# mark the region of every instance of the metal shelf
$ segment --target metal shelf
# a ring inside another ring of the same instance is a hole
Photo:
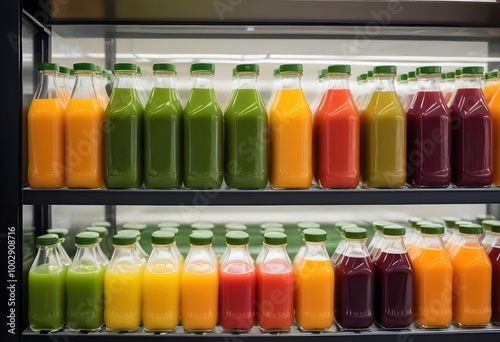
[[[142,189],[117,190],[105,189],[38,189],[24,188],[22,193],[23,197],[23,204],[38,205],[180,205],[312,205],[371,205],[418,204],[467,204],[500,203],[500,186],[489,188],[460,188],[430,189],[412,189],[408,188],[398,189],[338,189],[326,190],[314,188],[307,190],[275,190],[271,189],[261,190],[208,190],[204,191],[190,190],[164,190]]]

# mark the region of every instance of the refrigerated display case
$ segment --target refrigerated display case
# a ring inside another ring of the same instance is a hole
[[[346,332],[334,330],[327,333],[316,334],[299,332],[296,328],[285,334],[261,334],[256,327],[250,333],[237,335],[223,333],[219,326],[214,333],[200,335],[183,333],[181,326],[174,334],[151,334],[141,331],[123,334],[101,332],[84,334],[65,331],[47,334],[34,333],[27,328],[26,309],[26,272],[34,255],[32,237],[41,233],[51,226],[52,206],[102,206],[106,219],[116,223],[117,206],[275,206],[280,207],[394,205],[448,204],[452,205],[487,204],[489,211],[499,215],[500,188],[393,189],[307,190],[265,190],[253,191],[220,189],[211,191],[134,189],[128,190],[30,189],[26,180],[26,113],[34,91],[36,63],[53,60],[51,45],[56,36],[78,44],[79,39],[101,39],[105,65],[109,70],[117,59],[117,42],[121,39],[186,41],[192,39],[246,40],[254,42],[256,49],[260,40],[275,40],[288,47],[284,55],[257,57],[263,59],[275,58],[270,64],[289,59],[286,54],[301,58],[307,46],[300,44],[308,40],[319,40],[326,45],[337,45],[334,56],[326,48],[321,57],[325,61],[352,60],[364,65],[390,59],[376,59],[363,51],[370,42],[397,41],[408,46],[408,54],[427,49],[425,43],[442,45],[481,44],[485,50],[479,55],[459,56],[451,61],[457,63],[477,61],[494,70],[500,63],[500,2],[434,1],[238,0],[181,0],[163,1],[49,0],[35,2],[7,1],[2,5],[2,24],[4,62],[2,96],[4,115],[1,127],[3,208],[1,218],[0,250],[4,257],[2,277],[6,290],[3,302],[5,322],[2,334],[6,341],[42,342],[55,340],[80,341],[115,339],[140,340],[149,338],[218,340],[327,339],[347,339],[351,341],[416,341],[450,339],[457,341],[499,341],[500,327],[490,326],[483,329],[460,329],[453,327],[442,330],[409,329],[400,331],[386,331],[375,328],[366,332]],[[426,62],[424,57],[413,59],[408,55],[393,60],[403,63]],[[134,61],[146,57],[131,54],[128,58]],[[394,50],[384,54],[394,57]]]

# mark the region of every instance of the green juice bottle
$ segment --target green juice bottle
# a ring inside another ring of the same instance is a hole
[[[266,109],[257,86],[257,78],[259,74],[259,66],[255,64],[241,64],[236,66],[235,70],[237,82],[224,114],[224,140],[225,153],[224,157],[225,169],[225,178],[227,186],[234,189],[262,189],[266,187],[268,182],[267,155],[267,140],[268,118]]]
[[[190,71],[193,78],[193,86],[184,110],[184,167],[183,172],[184,186],[188,189],[217,189],[221,187],[223,178],[223,115],[214,88],[215,65],[206,63],[196,63],[191,65]]]
[[[135,79],[137,74],[137,66],[132,63],[118,63],[113,66],[116,79],[116,84],[112,92],[109,103],[105,112],[104,137],[104,148],[105,182],[106,188],[141,188],[143,183],[143,106],[139,96]]]
[[[144,180],[146,188],[180,188],[182,184],[182,142],[183,109],[175,82],[176,68],[174,64],[158,63],[153,65],[153,71],[155,83],[145,109],[144,116],[145,151],[144,156]]]

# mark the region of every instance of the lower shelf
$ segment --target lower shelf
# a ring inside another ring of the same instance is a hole
[[[311,339],[327,341],[338,338],[342,340],[368,342],[421,342],[446,341],[453,339],[453,342],[469,342],[473,340],[477,342],[500,342],[500,326],[489,325],[485,328],[463,329],[452,326],[448,328],[439,330],[424,330],[413,326],[408,329],[389,331],[381,330],[374,326],[369,331],[354,332],[340,331],[334,328],[322,333],[308,333],[300,332],[294,325],[290,332],[277,334],[262,333],[256,326],[249,333],[233,334],[223,332],[220,326],[216,326],[215,332],[200,334],[185,333],[180,325],[174,333],[149,333],[140,328],[136,332],[118,333],[107,332],[103,329],[97,332],[85,333],[76,333],[63,330],[55,333],[37,333],[28,328],[23,332],[21,342],[52,342],[56,341],[87,342],[105,342],[111,339],[125,339],[129,342],[137,342],[152,338],[162,338],[176,340],[192,341],[202,339],[207,342],[212,341],[238,342],[247,341],[272,341],[278,339],[283,339],[297,341],[306,341]]]

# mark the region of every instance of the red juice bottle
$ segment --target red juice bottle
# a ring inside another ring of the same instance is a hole
[[[345,229],[344,233],[347,243],[346,247],[335,268],[335,320],[340,327],[345,330],[362,330],[367,329],[374,323],[374,282],[375,278],[374,267],[366,247],[367,231],[363,228],[352,228],[350,227]]]
[[[458,80],[456,93],[453,97],[450,105],[452,120],[452,184],[457,187],[489,187],[493,181],[492,164],[492,123],[491,113],[483,95],[481,80],[484,71],[484,67],[464,67],[461,71],[461,76]]]
[[[227,247],[221,258],[221,263],[219,267],[219,322],[223,330],[234,332],[243,332],[248,331],[253,327],[255,320],[255,297],[256,277],[254,263],[248,249],[249,237],[248,233],[241,231],[232,231],[225,234]]]
[[[451,144],[451,114],[439,85],[441,77],[441,67],[435,66],[417,68],[417,91],[407,112],[407,184],[413,187],[448,187],[451,180],[450,152]]]
[[[492,306],[491,304],[492,312],[491,321],[497,324],[500,324],[500,291],[499,293],[500,285],[500,222],[497,221],[491,224],[491,231],[495,238],[493,242],[490,246],[487,252],[492,265]]]
[[[413,269],[410,259],[403,242],[403,237],[405,233],[405,228],[397,224],[393,225],[384,226],[383,230],[383,234],[385,238],[385,243],[374,262],[375,268],[375,320],[380,327],[384,329],[403,329],[409,327],[413,321]]]
[[[327,88],[315,113],[313,126],[315,143],[315,180],[321,188],[356,188],[359,183],[360,174],[359,159],[359,132],[360,128],[359,113],[349,88],[349,78],[351,71],[350,65],[330,65],[327,69],[326,80]]]
[[[264,234],[264,242],[267,252],[263,258],[262,262],[257,265],[257,297],[256,304],[257,320],[259,328],[265,332],[285,332],[290,330],[294,320],[294,272],[293,267],[286,250],[287,237],[284,233],[278,232],[269,232]]]

